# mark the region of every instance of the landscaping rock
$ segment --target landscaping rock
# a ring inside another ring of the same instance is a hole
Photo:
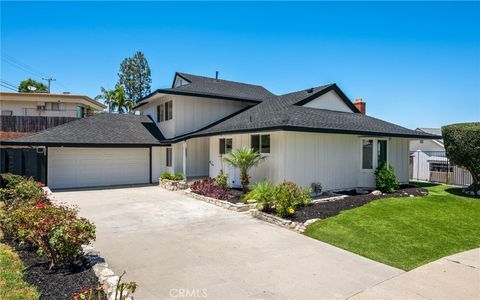
[[[238,212],[245,212],[249,210],[254,208],[256,205],[255,203],[246,204],[242,203],[232,203],[228,201],[224,200],[221,200],[209,197],[194,193],[189,190],[186,190],[182,193],[195,199],[199,200],[216,205],[217,206]]]
[[[317,218],[312,218],[314,219],[310,219],[304,222],[304,225],[305,227],[310,225],[319,220],[321,219]]]
[[[188,189],[188,185],[185,180],[173,180],[163,179],[159,179],[159,183],[160,187],[171,191],[183,190]]]
[[[375,190],[370,193],[373,195],[380,195],[383,193],[379,190]]]

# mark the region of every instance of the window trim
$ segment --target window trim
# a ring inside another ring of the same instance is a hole
[[[361,155],[360,163],[361,165],[361,169],[364,170],[369,171],[374,170],[375,166],[374,163],[375,155],[375,140],[373,139],[367,138],[363,138],[365,139],[361,139],[360,147]],[[364,165],[364,142],[366,141],[371,141],[372,152],[371,155],[371,168],[365,168]]]
[[[255,150],[260,154],[270,154],[271,152],[271,134],[254,134],[250,135],[250,147]],[[263,152],[262,149],[262,136],[268,136],[269,142],[269,151],[267,152]],[[252,139],[255,137],[258,137],[258,150],[253,147]]]
[[[371,138],[365,137],[360,139],[360,169],[363,171],[374,171],[378,168],[379,164],[378,156],[379,146],[379,141],[385,141],[386,143],[386,163],[389,163],[389,156],[388,152],[389,146],[389,139],[385,138]],[[363,142],[366,141],[372,141],[372,167],[371,169],[365,168],[363,168]]]

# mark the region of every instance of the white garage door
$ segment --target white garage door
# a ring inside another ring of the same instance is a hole
[[[84,187],[105,186],[114,185],[148,183],[150,178],[149,149],[145,148],[48,148],[48,186],[51,188],[65,188]]]

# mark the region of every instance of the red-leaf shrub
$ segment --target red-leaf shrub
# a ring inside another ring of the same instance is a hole
[[[212,178],[208,177],[202,180],[196,181],[190,186],[192,192],[209,197],[221,200],[232,200],[235,196],[227,190],[218,185]]]
[[[46,202],[50,201],[47,199],[46,192],[42,188],[43,184],[37,182],[32,178],[21,178],[19,181],[18,176],[5,176],[5,174],[2,174],[2,178],[7,181],[7,187],[1,190],[1,198],[5,204],[8,209],[14,209],[23,205],[28,202],[34,205],[40,202]]]
[[[50,262],[50,266],[74,262],[82,253],[81,245],[88,244],[95,239],[95,226],[86,219],[77,216],[77,210],[64,206],[59,206],[46,202],[40,202],[35,205],[26,204],[15,209],[9,210],[2,219],[2,227],[7,234],[20,242],[27,243],[37,248],[40,255],[46,254]]]

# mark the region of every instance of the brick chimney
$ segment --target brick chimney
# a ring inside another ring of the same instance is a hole
[[[353,103],[353,104],[362,114],[366,114],[366,102],[363,102],[362,98],[357,98]]]

